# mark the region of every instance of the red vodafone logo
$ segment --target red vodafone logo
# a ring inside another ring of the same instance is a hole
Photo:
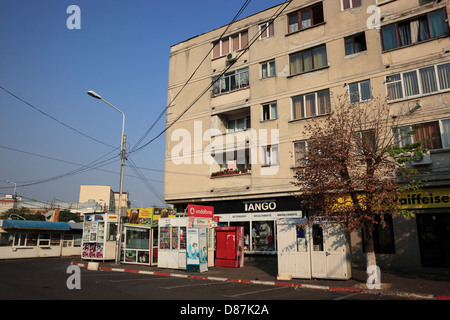
[[[192,205],[188,205],[188,216],[196,217],[209,218],[213,218],[214,214],[214,207],[210,206]]]

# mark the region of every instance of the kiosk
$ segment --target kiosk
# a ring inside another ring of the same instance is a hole
[[[216,233],[216,252],[215,265],[217,266],[238,268],[236,267],[243,267],[244,263],[244,227],[237,226],[239,227],[218,227],[215,229]]]
[[[278,279],[304,278],[341,279],[345,280],[351,278],[351,266],[350,251],[347,234],[340,225],[330,221],[310,220],[303,218],[292,218],[290,219],[282,219],[277,221],[278,246]]]
[[[114,260],[116,255],[116,238],[118,217],[116,214],[102,213],[94,213],[92,214],[85,214],[83,226],[82,249],[81,255],[82,259],[97,260]]]
[[[158,267],[163,268],[186,269],[186,234],[188,222],[188,217],[179,217],[177,218],[160,218],[159,221],[158,232],[159,236],[158,253]]]
[[[132,264],[153,265],[153,230],[150,226],[132,225],[124,224],[124,240],[123,247],[124,253],[123,262]]]

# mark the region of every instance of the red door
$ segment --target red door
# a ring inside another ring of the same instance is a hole
[[[233,231],[218,231],[216,234],[216,258],[219,259],[225,259],[229,260],[229,259],[233,260],[236,258],[235,241],[235,232]]]

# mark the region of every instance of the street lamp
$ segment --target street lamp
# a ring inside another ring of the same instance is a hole
[[[13,183],[14,185],[14,191],[13,198],[14,200],[13,209],[17,208],[16,207],[17,196],[16,189],[17,184],[16,183],[9,180],[6,180],[7,183]]]
[[[122,207],[123,182],[124,169],[125,151],[126,137],[124,134],[125,116],[123,112],[115,107],[111,104],[103,99],[100,95],[95,92],[91,90],[87,92],[87,94],[97,99],[101,100],[122,114],[123,119],[122,128],[121,151],[121,163],[120,180],[119,203],[118,226],[116,241],[116,257],[115,261],[117,265],[120,261],[121,245],[121,241],[122,225],[121,225]]]

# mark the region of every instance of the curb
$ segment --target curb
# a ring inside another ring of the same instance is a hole
[[[200,276],[196,275],[188,275],[176,273],[171,273],[155,271],[149,271],[119,268],[105,267],[98,267],[97,271],[103,271],[122,272],[143,274],[183,278],[194,279],[220,281],[227,282],[267,285],[291,287],[309,289],[335,291],[369,294],[395,296],[403,298],[430,300],[450,300],[450,296],[426,294],[421,294],[404,292],[382,291],[377,291],[354,288],[339,287],[316,285],[284,282],[272,281],[250,280],[228,278]],[[71,262],[71,264],[79,267],[88,268],[88,264]]]

